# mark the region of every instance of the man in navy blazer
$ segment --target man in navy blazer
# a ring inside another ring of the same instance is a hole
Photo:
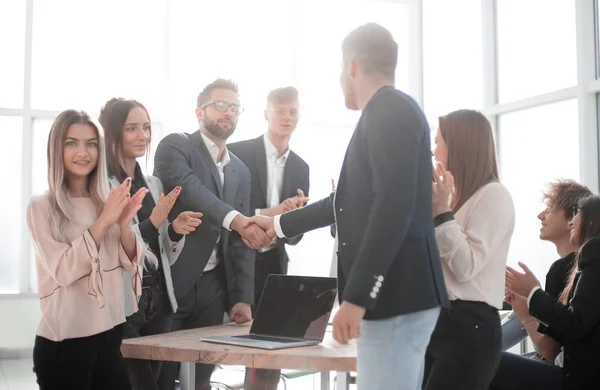
[[[343,343],[358,338],[358,389],[416,389],[421,387],[425,352],[438,317],[440,307],[449,304],[435,239],[432,211],[432,168],[429,126],[424,114],[414,99],[393,87],[398,54],[398,47],[390,32],[377,24],[366,24],[351,32],[342,43],[343,61],[341,81],[346,107],[362,113],[346,152],[336,191],[320,201],[274,218],[256,216],[253,220],[266,230],[269,236],[292,237],[317,228],[337,224],[338,246],[338,281],[341,306],[333,322],[335,340]]]

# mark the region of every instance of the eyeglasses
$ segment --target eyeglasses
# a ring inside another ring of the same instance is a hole
[[[233,115],[238,116],[243,112],[243,108],[240,106],[236,104],[231,104],[227,102],[219,100],[214,100],[216,101],[211,101],[207,102],[200,106],[200,108],[205,108],[211,105],[214,105],[215,109],[220,112],[227,112],[227,111],[231,106],[231,111]]]

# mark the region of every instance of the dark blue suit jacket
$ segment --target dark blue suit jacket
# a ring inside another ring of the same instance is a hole
[[[346,153],[336,192],[329,197],[298,210],[282,215],[280,222],[284,235],[291,237],[313,229],[337,223],[338,246],[338,282],[341,301],[347,301],[366,308],[365,319],[378,319],[411,313],[449,304],[436,242],[432,217],[432,168],[429,127],[423,112],[412,98],[392,87],[384,87],[373,96],[362,113]]]
[[[166,136],[159,144],[155,157],[154,175],[161,179],[166,194],[178,185],[183,187],[170,215],[171,220],[184,211],[198,211],[203,213],[202,224],[192,233],[187,236],[185,245],[177,261],[171,267],[172,276],[176,298],[181,299],[191,290],[199,279],[211,255],[219,237],[219,253],[225,269],[230,306],[242,302],[252,304],[254,300],[254,268],[255,252],[246,246],[237,232],[224,229],[222,223],[226,215],[232,210],[236,210],[245,215],[249,215],[250,195],[250,171],[234,154],[230,153],[231,160],[224,168],[225,182],[221,184],[221,180],[215,164],[202,138],[199,130],[191,134],[176,133]]]

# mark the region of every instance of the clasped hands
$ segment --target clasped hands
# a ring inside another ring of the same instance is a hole
[[[244,242],[249,248],[258,250],[259,249],[269,246],[277,236],[274,227],[274,218],[265,216],[258,215],[250,218],[239,214],[232,220],[231,228],[240,234]]]
[[[286,199],[279,205],[271,209],[266,209],[270,212],[266,215],[259,215],[249,218],[242,215],[241,214],[235,217],[231,224],[231,229],[237,231],[241,236],[244,242],[249,248],[257,250],[271,245],[277,236],[274,227],[274,215],[278,215],[303,207],[309,199],[304,194],[302,190],[298,188],[296,196]]]

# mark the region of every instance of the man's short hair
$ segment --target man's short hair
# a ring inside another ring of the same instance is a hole
[[[278,104],[282,103],[295,101],[298,100],[299,92],[295,87],[291,86],[286,86],[288,87],[283,87],[273,90],[268,94],[267,99],[268,103],[274,104]]]
[[[571,179],[560,179],[549,184],[547,191],[544,192],[543,199],[547,206],[551,208],[557,208],[563,210],[567,219],[573,218],[573,208],[578,205],[579,200],[592,194],[588,187],[582,185]]]
[[[217,89],[221,89],[230,90],[237,94],[238,94],[238,86],[235,82],[225,79],[219,78],[214,81],[206,86],[198,96],[197,99],[197,107],[201,106],[205,103],[209,101],[212,91]]]
[[[398,59],[398,45],[394,40],[392,34],[385,28],[375,23],[369,23],[361,26],[350,32],[343,42],[342,47],[343,56],[344,60],[352,59],[356,61],[362,72],[369,75],[377,75],[394,78]]]

